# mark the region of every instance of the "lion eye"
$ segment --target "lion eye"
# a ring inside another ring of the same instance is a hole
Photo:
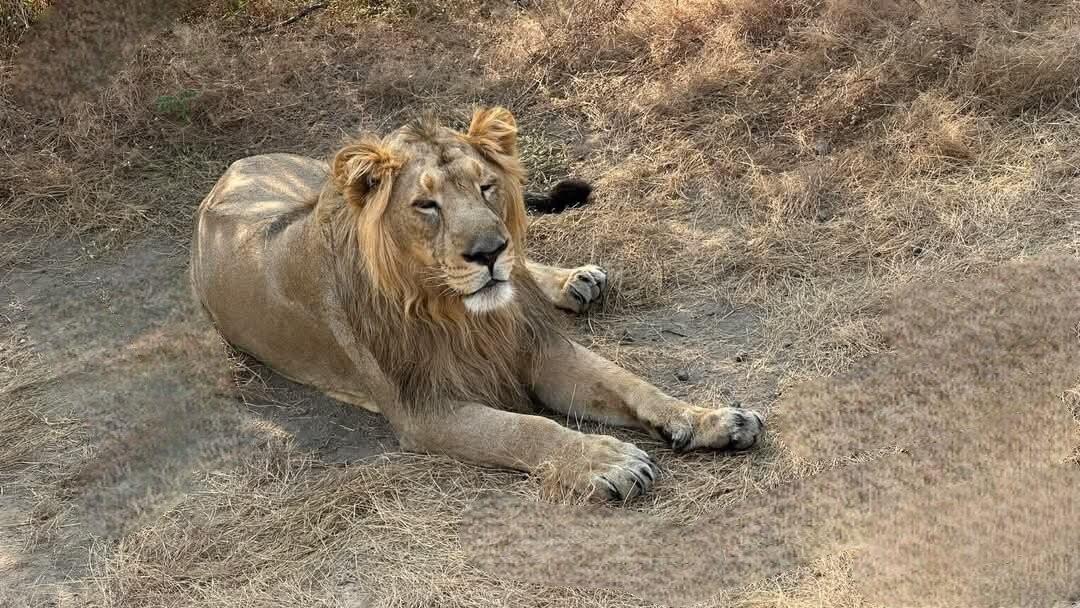
[[[436,210],[440,207],[437,202],[433,200],[423,199],[425,200],[418,200],[413,203],[414,207],[420,210],[425,211],[431,211]]]

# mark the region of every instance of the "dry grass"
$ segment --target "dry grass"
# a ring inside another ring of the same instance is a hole
[[[42,77],[0,79],[0,281],[14,270],[72,263],[52,250],[59,241],[73,241],[82,259],[107,257],[116,248],[151,235],[186,243],[194,206],[229,162],[247,154],[284,150],[323,156],[356,128],[387,129],[425,108],[460,124],[472,103],[508,104],[521,120],[525,160],[536,186],[572,174],[597,181],[596,203],[586,209],[534,221],[531,247],[549,261],[596,261],[618,271],[616,294],[588,325],[601,352],[702,403],[721,404],[736,394],[747,405],[768,410],[778,394],[799,381],[847,369],[864,356],[885,350],[876,320],[887,297],[914,280],[951,281],[1013,260],[1050,252],[1080,255],[1080,96],[1080,15],[1074,3],[1025,1],[769,0],[458,2],[337,0],[291,26],[257,29],[291,16],[308,3],[295,0],[206,1],[173,5],[183,18],[160,31],[136,12],[118,24],[108,48],[78,79],[78,95],[60,95],[68,84],[43,75],[70,73],[71,61],[56,55],[65,40],[87,41],[93,30],[71,23],[26,30],[47,2],[35,0],[0,13],[0,73]],[[540,484],[511,474],[481,471],[440,459],[395,456],[342,469],[328,468],[269,432],[267,441],[242,467],[205,475],[202,487],[144,530],[99,544],[90,581],[101,604],[116,606],[348,605],[365,598],[375,606],[642,605],[630,596],[578,590],[540,588],[489,578],[466,564],[453,530],[466,504],[485,491],[509,491],[533,500],[542,495]],[[677,457],[634,437],[658,455],[668,474],[656,495],[629,508],[689,522],[765,485],[804,474],[777,445],[739,458]],[[836,558],[770,582],[738,600],[749,606],[863,606],[845,560]],[[624,339],[639,323],[659,326],[670,310],[694,320],[693,332],[683,341]],[[718,310],[751,311],[755,324],[729,340]],[[688,387],[676,383],[668,371],[697,365],[704,378]],[[0,426],[38,424],[0,403]],[[23,431],[2,427],[4,439]]]
[[[854,559],[856,588],[879,604],[893,606],[1044,606],[1080,591],[1073,557],[1080,532],[1075,515],[1080,504],[1080,469],[1067,459],[1080,431],[1059,396],[1076,381],[1080,349],[1076,303],[1080,298],[1080,263],[1069,257],[1006,266],[956,284],[916,287],[895,295],[883,320],[884,335],[896,351],[867,358],[848,373],[804,383],[779,402],[771,426],[793,457],[823,467],[820,473],[749,496],[684,526],[667,526],[657,518],[621,509],[564,508],[497,495],[473,503],[462,524],[462,543],[470,557],[488,573],[535,583],[623,589],[663,604],[682,605],[790,571],[847,550]],[[879,456],[858,464],[844,462],[854,454]],[[708,552],[687,551],[687,547],[710,547]]]
[[[37,476],[48,477],[46,463],[38,461],[43,451],[53,447],[63,439],[72,421],[62,417],[50,418],[41,413],[40,387],[56,377],[33,354],[26,332],[20,327],[17,303],[10,302],[8,314],[0,313],[0,330],[4,331],[0,339],[0,436],[5,439],[0,445],[0,490],[27,479],[23,474],[28,468]]]

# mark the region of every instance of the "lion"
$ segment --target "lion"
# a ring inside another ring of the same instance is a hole
[[[329,163],[297,155],[269,154],[235,160],[201,203],[194,231],[189,273],[194,294],[226,342],[294,381],[311,386],[336,399],[385,415],[405,451],[446,455],[476,465],[544,473],[569,490],[620,500],[650,491],[660,471],[651,457],[632,443],[568,428],[531,409],[537,403],[561,415],[643,430],[679,451],[702,448],[745,450],[755,444],[765,424],[759,413],[738,408],[704,408],[676,399],[568,338],[562,326],[566,312],[583,313],[603,294],[607,274],[594,264],[570,269],[539,264],[525,257],[527,213],[523,198],[524,170],[518,155],[516,121],[508,109],[476,109],[464,134],[423,118],[383,136],[366,134],[339,149]]]

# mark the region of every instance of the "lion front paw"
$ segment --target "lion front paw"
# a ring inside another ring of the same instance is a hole
[[[563,455],[564,460],[559,464],[559,481],[570,489],[587,495],[616,500],[623,500],[648,492],[659,475],[659,469],[648,454],[634,445],[605,435],[586,435],[576,453]]]
[[[607,272],[602,268],[595,265],[586,265],[572,270],[564,283],[562,288],[561,307],[579,314],[586,312],[595,302],[599,301],[607,286]]]
[[[669,442],[674,450],[681,451],[704,448],[719,449],[744,450],[754,446],[764,428],[764,419],[758,412],[739,408],[728,408],[712,409],[688,407],[684,412],[668,423],[660,430],[660,434]]]

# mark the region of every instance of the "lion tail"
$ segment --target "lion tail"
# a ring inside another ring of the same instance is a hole
[[[559,213],[568,208],[575,208],[586,204],[592,191],[592,187],[588,182],[578,179],[568,179],[558,182],[547,194],[525,193],[524,198],[526,209],[539,214],[550,214]]]

